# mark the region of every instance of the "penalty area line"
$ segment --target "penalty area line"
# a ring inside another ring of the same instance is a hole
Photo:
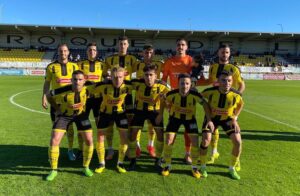
[[[278,123],[276,124],[281,124],[294,129],[298,131],[300,131],[300,128],[296,126],[288,124],[289,123],[282,122],[272,118],[258,113],[245,109],[242,110],[248,113],[252,114],[259,117],[270,121],[273,122]]]

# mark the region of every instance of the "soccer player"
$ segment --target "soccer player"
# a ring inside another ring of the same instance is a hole
[[[103,73],[107,73],[107,67],[105,63],[99,60],[97,60],[98,51],[97,50],[97,46],[95,42],[92,42],[87,45],[86,53],[88,58],[77,63],[80,70],[84,73],[86,81],[86,83],[91,84],[93,84],[102,81],[103,77]],[[101,101],[100,98],[91,97],[87,99],[85,114],[89,117],[90,112],[92,109],[93,113],[93,114],[96,124],[98,119],[100,106]],[[83,141],[80,134],[78,134],[79,150],[76,156],[77,158],[81,157],[82,153]]]
[[[240,72],[239,68],[232,64],[230,64],[230,49],[229,45],[225,44],[223,44],[219,46],[218,53],[218,63],[212,64],[209,69],[209,77],[207,81],[200,80],[198,85],[209,85],[218,86],[218,78],[220,74],[223,70],[232,72],[233,81],[232,86],[234,88],[240,92],[241,94],[244,92],[245,88],[245,84]],[[219,154],[217,150],[217,149],[219,137],[219,132],[217,128],[214,133],[213,131],[212,137],[212,141],[211,143],[212,149],[211,156],[207,163],[212,165],[217,158],[218,160]]]
[[[181,38],[176,41],[177,46],[176,49],[176,55],[170,58],[164,63],[163,68],[163,73],[162,80],[166,82],[168,82],[167,81],[169,77],[171,88],[174,89],[178,88],[178,75],[182,73],[191,73],[192,69],[192,57],[186,54],[186,52],[188,48],[187,42],[186,40]],[[185,148],[186,152],[185,155],[185,159],[188,164],[191,164],[191,158],[190,153],[191,143],[188,135],[185,131],[184,135],[185,141]]]
[[[73,71],[78,70],[78,68],[77,64],[68,61],[69,51],[68,46],[65,44],[61,44],[58,48],[58,60],[51,63],[47,66],[46,71],[46,75],[43,87],[42,106],[46,109],[48,108],[48,104],[46,95],[49,91],[51,87],[52,90],[71,84],[71,80]],[[73,152],[74,131],[73,128],[72,123],[71,123],[68,128],[67,134],[68,142],[68,156],[69,160],[75,160],[76,158],[75,154]],[[50,111],[52,123],[54,123],[55,119],[55,109],[51,106]]]
[[[229,172],[232,178],[239,180],[240,178],[237,172],[240,170],[240,163],[239,159],[241,154],[242,142],[240,132],[240,128],[237,121],[239,115],[242,109],[244,103],[240,94],[237,90],[231,88],[233,83],[233,77],[231,72],[222,71],[218,78],[218,86],[205,89],[202,93],[203,97],[207,100],[211,110],[212,115],[210,120],[212,121],[214,125],[215,129],[210,129],[205,126],[209,120],[205,118],[203,124],[202,136],[202,140],[200,150],[200,154],[201,172],[204,177],[207,177],[206,164],[206,159],[207,149],[209,144],[211,140],[212,134],[220,125],[226,133],[230,138],[232,142],[233,146],[232,151],[232,158],[229,167]]]
[[[136,78],[141,79],[139,78],[144,78],[144,68],[148,65],[156,65],[156,78],[160,79],[162,68],[162,62],[153,60],[154,53],[154,49],[152,45],[149,44],[144,46],[143,55],[143,60],[135,64],[136,76]],[[155,134],[154,129],[150,121],[148,120],[147,119],[148,129],[148,141],[147,150],[151,157],[156,157],[155,149],[154,146]],[[137,134],[136,142],[137,140],[136,156],[139,157],[141,153],[140,141],[141,131],[141,130],[139,130]]]
[[[75,70],[72,75],[72,85],[70,85],[52,90],[46,95],[51,106],[55,108],[56,114],[55,121],[53,125],[53,130],[51,136],[49,151],[49,157],[50,165],[52,170],[45,180],[49,181],[53,181],[57,175],[57,171],[59,155],[59,146],[61,141],[68,126],[73,122],[76,124],[78,131],[84,139],[85,144],[83,151],[83,160],[84,174],[89,177],[93,176],[93,172],[89,169],[89,165],[92,157],[93,151],[93,141],[91,124],[88,118],[84,113],[86,101],[90,93],[84,85],[85,83],[84,73],[79,70]]]
[[[164,176],[169,176],[171,169],[171,160],[173,145],[175,141],[175,136],[178,131],[180,126],[183,125],[190,138],[192,146],[191,145],[192,168],[192,175],[196,178],[200,178],[201,175],[197,168],[197,164],[199,155],[199,143],[198,128],[195,116],[196,114],[196,104],[198,103],[202,104],[206,115],[207,119],[210,119],[210,110],[207,103],[203,99],[200,93],[191,89],[191,78],[189,74],[181,74],[178,76],[179,82],[179,88],[171,91],[167,93],[166,100],[167,105],[169,105],[169,121],[166,130],[166,137],[164,147],[164,159],[166,163],[166,166],[161,173]],[[205,127],[214,128],[212,123],[209,120]],[[160,113],[160,119],[163,114],[163,109]]]
[[[170,89],[165,83],[157,79],[157,66],[152,64],[153,65],[146,65],[143,70],[144,70],[144,79],[135,79],[131,81],[133,86],[134,90],[136,90],[135,99],[135,110],[133,119],[130,127],[131,127],[129,139],[129,158],[132,158],[129,166],[129,170],[135,170],[136,162],[136,152],[135,154],[137,133],[143,126],[146,119],[152,126],[156,132],[157,137],[156,148],[157,157],[155,159],[155,165],[159,170],[160,166],[160,160],[163,149],[163,120],[157,125],[155,121],[159,114],[161,98],[165,96]]]
[[[137,61],[136,57],[127,53],[128,48],[129,46],[129,42],[128,37],[124,36],[120,37],[119,36],[118,47],[118,54],[115,54],[105,58],[105,64],[107,65],[108,69],[109,70],[110,70],[115,66],[117,65],[124,68],[125,72],[125,78],[126,80],[130,80],[133,72],[135,72],[134,67]],[[114,127],[110,126],[106,133],[106,137],[108,146],[108,151],[106,159],[109,160],[113,158],[114,152],[112,145],[113,139],[113,128]]]
[[[133,109],[132,96],[131,94],[132,90],[132,86],[130,82],[124,80],[125,76],[125,72],[124,68],[120,67],[113,67],[111,74],[111,80],[104,82],[97,83],[95,88],[94,93],[96,97],[100,97],[104,100],[101,102],[100,109],[99,120],[97,124],[97,129],[98,129],[96,150],[98,155],[99,164],[95,171],[97,173],[102,173],[105,168],[105,154],[104,141],[107,131],[112,124],[116,123],[117,129],[119,130],[120,140],[117,168],[118,172],[123,173],[127,173],[123,163],[125,155],[128,145],[128,121],[129,115],[132,115]]]

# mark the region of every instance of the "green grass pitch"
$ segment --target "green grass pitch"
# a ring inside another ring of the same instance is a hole
[[[215,165],[208,167],[208,178],[197,180],[191,176],[190,166],[183,164],[184,148],[182,130],[178,135],[173,152],[173,169],[169,177],[164,177],[155,172],[152,159],[145,153],[147,138],[145,130],[142,135],[142,146],[143,152],[142,156],[138,161],[139,167],[137,171],[120,174],[115,170],[116,159],[107,163],[107,168],[104,173],[88,178],[81,174],[81,161],[69,162],[66,153],[67,142],[64,138],[61,145],[61,153],[59,161],[59,174],[55,180],[49,183],[44,180],[49,171],[49,165],[47,155],[51,129],[50,118],[41,107],[41,91],[44,80],[40,77],[25,77],[1,76],[0,81],[0,90],[1,94],[0,107],[0,195],[149,195],[300,195],[300,113],[300,81],[246,81],[246,90],[243,96],[245,103],[244,110],[239,118],[240,125],[242,129],[243,149],[241,160],[242,169],[239,173],[241,177],[240,181],[232,180],[227,173],[227,169],[230,158],[231,142],[222,131],[219,146],[220,156]],[[90,166],[93,170],[98,162],[95,152]],[[198,125],[201,126],[203,113],[199,106],[198,115]],[[115,131],[114,148],[117,149],[118,141],[118,136]],[[77,147],[77,138],[73,146]],[[19,104],[19,107],[11,103]]]

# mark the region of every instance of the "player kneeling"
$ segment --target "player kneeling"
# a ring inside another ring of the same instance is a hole
[[[237,172],[240,170],[239,157],[240,157],[242,144],[240,132],[240,128],[237,121],[237,118],[241,111],[244,103],[241,96],[237,90],[231,88],[233,80],[231,72],[223,71],[218,78],[219,86],[214,87],[206,89],[202,92],[203,97],[208,100],[209,105],[212,113],[211,120],[213,122],[215,129],[209,129],[205,126],[209,120],[205,118],[203,124],[202,138],[202,142],[200,148],[200,152],[201,172],[204,177],[207,177],[206,165],[207,161],[206,162],[207,150],[208,146],[211,141],[212,134],[220,125],[226,133],[230,138],[233,144],[232,153],[232,157],[231,162],[229,166],[229,172],[232,178],[239,180],[240,178]]]
[[[86,100],[89,96],[89,92],[85,86],[84,87],[85,81],[84,75],[82,71],[77,70],[73,72],[72,77],[72,85],[67,86],[53,90],[52,90],[47,94],[47,98],[50,104],[55,108],[56,112],[56,116],[51,137],[49,151],[49,157],[50,165],[52,170],[46,178],[47,181],[52,181],[57,175],[57,171],[59,155],[59,145],[65,133],[67,128],[73,121],[76,125],[79,133],[81,133],[85,143],[83,151],[83,160],[84,174],[89,177],[93,175],[93,172],[89,169],[89,165],[92,157],[93,151],[93,141],[91,124],[88,118],[84,113],[86,102]]]
[[[203,98],[200,93],[191,89],[191,78],[189,74],[180,74],[178,78],[179,78],[179,88],[171,91],[167,93],[166,100],[166,104],[170,107],[169,116],[169,121],[166,130],[166,138],[164,146],[164,158],[166,165],[161,174],[164,176],[169,176],[171,169],[171,158],[173,145],[175,141],[175,136],[182,124],[185,128],[191,141],[192,147],[191,146],[192,168],[192,173],[194,177],[199,178],[201,177],[201,175],[197,168],[197,163],[199,156],[199,143],[198,128],[195,116],[196,114],[196,104],[198,103],[202,104],[206,115],[208,119],[210,119],[210,113],[208,105]],[[214,129],[213,124],[209,121],[211,123],[206,125],[213,129]],[[162,117],[162,111],[160,115]]]

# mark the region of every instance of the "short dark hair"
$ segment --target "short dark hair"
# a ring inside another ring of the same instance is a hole
[[[180,80],[182,78],[187,78],[191,79],[191,78],[190,74],[186,73],[182,73],[178,75],[178,80]]]
[[[153,50],[154,49],[153,45],[149,44],[145,44],[147,45],[144,45],[143,50]]]
[[[188,44],[187,40],[184,38],[180,38],[176,40],[176,44],[181,41],[183,41],[187,44]]]
[[[87,45],[87,49],[92,46],[96,46],[97,48],[97,46],[96,42],[92,42]]]
[[[194,58],[194,62],[199,63],[197,64],[202,65],[204,62],[204,58],[202,54],[194,56],[193,60]]]
[[[222,76],[220,75],[231,76],[234,74],[230,71],[227,71],[223,70],[218,77],[219,78]]]
[[[156,66],[158,65],[153,64],[150,64],[146,65],[143,69],[143,71],[144,73],[150,71],[154,70],[156,72],[158,67]]]
[[[128,40],[128,37],[126,36],[120,36],[118,39],[118,41],[121,41]]]
[[[84,73],[80,70],[76,70],[72,73],[72,77],[74,75],[79,75],[80,74],[84,75]]]
[[[230,48],[229,44],[220,44],[218,50],[224,48],[229,48],[230,50]]]
[[[68,45],[66,43],[62,43],[58,45],[57,49],[57,51],[60,47],[65,46],[69,49]]]

